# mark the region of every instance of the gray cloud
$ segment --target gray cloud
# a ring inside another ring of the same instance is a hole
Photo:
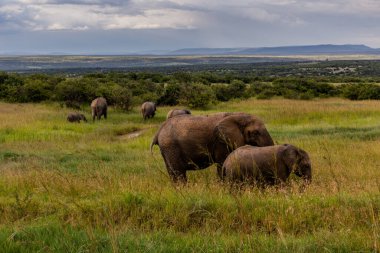
[[[63,34],[77,34],[70,39],[85,41],[86,37],[93,39],[94,34],[99,35],[97,42],[105,48],[123,48],[119,42],[106,40],[103,36],[114,37],[125,42],[131,50],[158,49],[168,47],[172,48],[206,46],[221,47],[228,46],[269,46],[297,44],[338,43],[363,43],[376,47],[380,47],[380,32],[377,26],[380,20],[380,1],[376,0],[240,0],[229,1],[209,0],[127,0],[3,0],[0,4],[0,35],[4,35],[7,42],[12,44],[12,37],[15,41],[17,34],[28,34],[29,47],[37,48],[37,35],[48,38],[52,34],[58,37]],[[80,43],[65,43],[80,51],[87,48]],[[8,44],[4,43],[3,48],[9,48]],[[59,46],[67,48],[63,43]]]

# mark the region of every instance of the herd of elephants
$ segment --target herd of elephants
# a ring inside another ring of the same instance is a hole
[[[204,116],[193,116],[189,110],[173,109],[167,115],[167,119],[161,125],[154,137],[150,146],[151,153],[154,145],[158,145],[164,160],[168,173],[173,182],[187,182],[186,171],[204,169],[213,164],[217,165],[217,172],[220,179],[236,183],[246,183],[259,186],[283,184],[292,172],[303,179],[305,183],[311,183],[311,163],[308,153],[298,147],[289,144],[275,145],[262,120],[254,115],[240,112],[221,112]],[[107,117],[107,102],[105,98],[99,97],[92,101],[91,106],[93,120]],[[154,117],[156,109],[155,102],[144,102],[141,107],[141,112],[144,120]],[[79,113],[70,113],[66,119],[71,122],[87,121],[84,115]]]

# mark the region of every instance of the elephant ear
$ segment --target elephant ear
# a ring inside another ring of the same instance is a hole
[[[301,157],[299,150],[294,146],[289,144],[285,144],[285,150],[284,148],[282,157],[284,160],[284,162],[287,166],[290,171],[290,172],[294,171],[296,165]]]
[[[217,124],[214,131],[214,135],[217,139],[218,142],[224,144],[228,147],[229,151],[231,151],[245,144],[244,137],[242,130],[243,126],[242,127],[243,122],[241,118],[241,115],[231,115],[226,117]]]

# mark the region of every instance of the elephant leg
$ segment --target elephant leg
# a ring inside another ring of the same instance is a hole
[[[168,173],[170,177],[174,183],[180,182],[185,183],[187,182],[186,169],[186,163],[181,160],[179,152],[176,152],[172,150],[170,150],[166,152],[162,152],[163,157],[167,168]]]
[[[217,173],[219,177],[219,179],[223,181],[226,175],[225,169],[223,169],[223,168],[220,164],[216,164],[217,168]]]
[[[107,109],[105,109],[104,112],[104,119],[107,119]]]

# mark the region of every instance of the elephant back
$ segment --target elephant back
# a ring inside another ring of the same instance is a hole
[[[107,106],[107,102],[105,98],[103,97],[99,97],[95,99],[91,102],[91,107],[95,108],[93,107],[103,106]]]

